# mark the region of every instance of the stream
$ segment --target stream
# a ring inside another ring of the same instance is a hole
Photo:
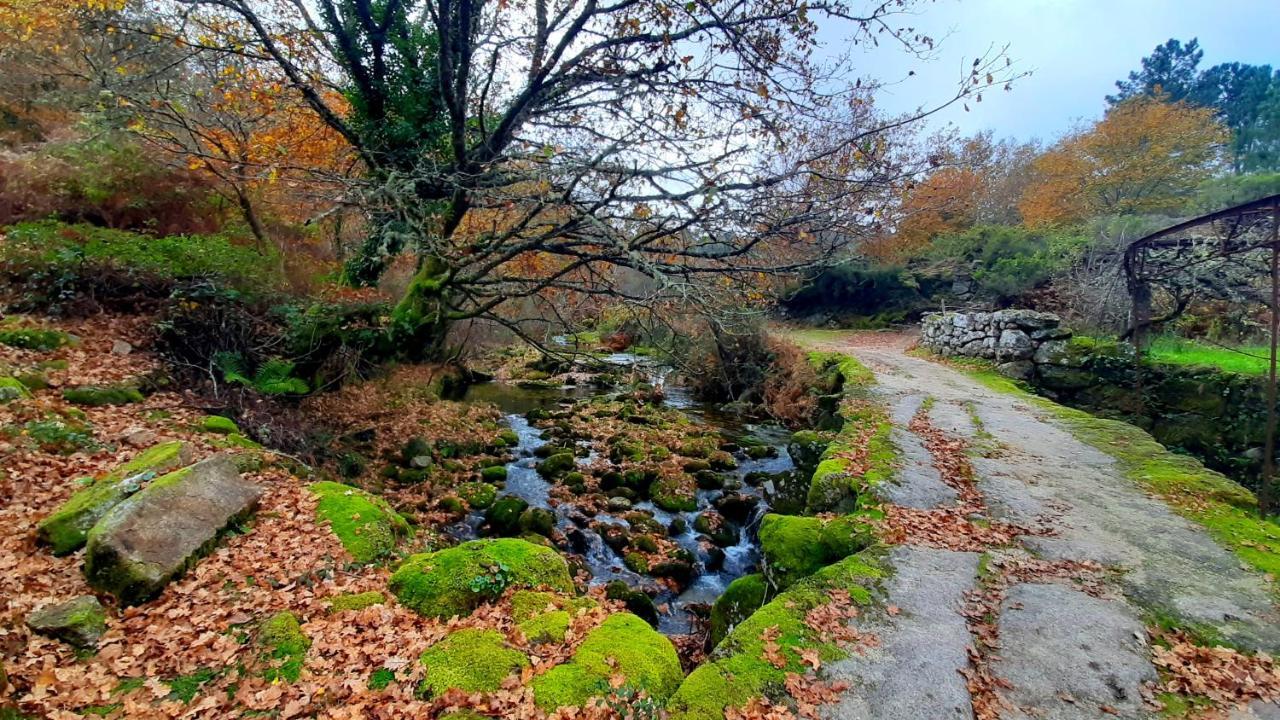
[[[642,370],[664,390],[664,404],[732,439],[749,437],[773,449],[771,457],[751,458],[740,452],[734,454],[739,467],[726,472],[736,493],[754,498],[756,504],[738,530],[737,543],[720,548],[700,540],[693,523],[700,513],[714,509],[714,503],[729,490],[697,490],[695,511],[667,512],[647,500],[634,503],[626,512],[601,511],[590,517],[571,502],[552,503],[550,490],[554,485],[536,471],[538,448],[547,443],[544,433],[525,417],[532,411],[555,409],[578,401],[617,393],[617,389],[584,384],[534,388],[495,382],[472,385],[463,399],[467,402],[490,403],[500,408],[520,442],[512,451],[515,459],[507,464],[507,480],[499,495],[515,495],[533,507],[548,508],[555,512],[557,529],[573,540],[571,550],[582,557],[592,576],[592,586],[618,579],[651,595],[658,610],[658,630],[669,635],[690,634],[697,626],[696,614],[703,614],[732,581],[756,570],[760,559],[755,530],[768,507],[762,488],[772,488],[767,481],[757,486],[744,480],[749,473],[782,473],[794,469],[786,448],[790,432],[775,424],[758,424],[722,410],[717,404],[697,401],[682,387],[665,383],[666,370],[629,353],[616,353],[601,358],[610,364]],[[622,515],[643,511],[667,528],[677,528],[668,536],[696,558],[694,579],[678,594],[652,577],[626,569],[622,557],[588,524],[592,521],[630,527]],[[448,530],[459,539],[475,538],[485,518],[483,512],[474,512]],[[579,467],[597,459],[594,452],[577,460]]]

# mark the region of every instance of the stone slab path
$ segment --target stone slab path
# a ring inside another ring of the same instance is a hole
[[[970,458],[990,519],[1048,530],[1047,534],[1022,536],[1012,552],[1045,561],[1090,561],[1106,567],[1108,591],[1094,595],[1063,582],[1027,581],[1010,585],[998,611],[999,651],[989,656],[990,671],[1009,685],[997,691],[1006,706],[1001,719],[1156,718],[1143,701],[1144,688],[1156,679],[1143,622],[1153,610],[1214,627],[1239,646],[1275,653],[1280,647],[1280,619],[1266,583],[1190,521],[1183,519],[1125,477],[1111,457],[1076,439],[1046,412],[1014,396],[988,389],[957,370],[905,354],[906,342],[865,341],[861,336],[825,342],[826,347],[855,355],[874,372],[892,418],[903,461],[898,484],[882,490],[885,501],[923,510],[955,504],[956,492],[941,480],[924,443],[907,426],[929,397],[928,418],[933,427],[967,440],[975,451]],[[901,610],[896,616],[860,618],[858,629],[878,634],[882,647],[828,666],[833,676],[851,683],[842,702],[825,710],[829,718],[971,718],[973,713],[962,672],[975,645],[963,615],[967,594],[981,589],[977,554],[907,545],[896,548],[888,558],[894,573],[885,588],[885,603]],[[1230,716],[1239,720],[1280,717],[1280,707],[1257,703]]]

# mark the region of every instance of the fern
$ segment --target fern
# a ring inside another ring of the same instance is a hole
[[[293,376],[294,363],[285,359],[275,358],[263,362],[251,376],[246,367],[243,356],[232,352],[219,352],[214,357],[214,364],[221,371],[226,382],[250,387],[263,394],[270,395],[301,395],[310,392],[310,387],[305,380]]]

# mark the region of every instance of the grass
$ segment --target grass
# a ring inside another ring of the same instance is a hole
[[[1151,362],[1171,365],[1209,367],[1226,372],[1250,375],[1263,375],[1269,371],[1269,347],[1260,345],[1231,348],[1222,347],[1170,336],[1164,336],[1153,339],[1146,355]]]

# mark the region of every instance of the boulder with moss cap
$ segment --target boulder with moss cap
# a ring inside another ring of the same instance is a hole
[[[87,649],[95,647],[106,629],[105,612],[97,598],[91,595],[83,595],[68,601],[42,607],[29,614],[26,620],[27,627],[34,632],[61,640],[81,649]]]
[[[328,526],[354,560],[359,563],[369,563],[385,558],[393,552],[399,540],[410,535],[410,527],[407,521],[392,509],[384,500],[357,488],[332,481],[323,481],[312,484],[309,489],[318,499],[316,511],[317,520]]]
[[[830,519],[802,516],[771,514],[764,515],[760,525],[759,536],[765,576],[774,589],[783,589],[823,567],[868,547],[874,540],[869,526],[857,515],[842,516]]]
[[[126,604],[136,604],[154,596],[212,546],[227,527],[253,510],[261,495],[261,487],[240,477],[232,458],[225,455],[217,455],[194,465],[162,476],[109,510],[87,534],[84,571],[90,585],[101,591],[110,593]]]
[[[533,688],[537,704],[545,710],[570,706],[581,707],[592,697],[606,695],[611,691],[610,678],[619,674],[624,680],[623,690],[642,691],[661,703],[671,696],[679,686],[683,675],[678,655],[672,643],[643,620],[626,612],[610,617],[586,636],[569,662],[555,667],[534,679]]]
[[[454,689],[466,692],[490,692],[498,690],[506,678],[530,666],[529,660],[522,652],[509,646],[504,635],[494,630],[469,628],[453,632],[426,650],[420,658],[426,670],[419,690],[424,696],[434,697]]]
[[[85,544],[89,530],[111,509],[138,491],[154,478],[188,464],[191,459],[191,449],[185,442],[173,441],[153,446],[78,492],[40,522],[37,528],[37,539],[50,546],[55,555],[64,555],[75,551]]]
[[[555,550],[518,539],[471,540],[452,548],[410,556],[390,578],[389,588],[402,604],[423,615],[446,618],[456,615],[465,615],[483,603],[495,601],[508,588],[538,589],[543,588],[563,592],[572,592],[573,584],[567,563]]]

